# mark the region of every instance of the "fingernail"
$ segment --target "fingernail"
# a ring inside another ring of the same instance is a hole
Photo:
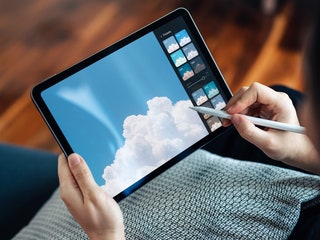
[[[235,108],[232,106],[228,107],[227,106],[224,110],[228,113],[232,113],[232,110]]]
[[[230,121],[225,119],[222,119],[222,124],[225,128],[226,127],[229,125],[230,125]]]
[[[72,167],[75,166],[80,163],[80,158],[78,154],[72,153],[74,154],[71,154],[68,158],[69,165]]]

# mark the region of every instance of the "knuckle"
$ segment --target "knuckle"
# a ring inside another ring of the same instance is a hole
[[[253,132],[248,128],[244,128],[246,129],[242,129],[240,133],[240,134],[243,138],[249,140],[247,139],[252,139],[254,136]]]
[[[59,194],[61,199],[65,202],[66,202],[67,198],[67,190],[65,189],[66,188],[60,187]]]
[[[76,179],[85,178],[88,176],[89,176],[89,172],[81,165],[83,164],[78,165],[74,170],[73,168],[73,174]]]
[[[101,191],[98,191],[94,192],[90,192],[90,195],[89,193],[88,197],[93,204],[94,202],[94,205],[99,205],[99,204],[104,202],[104,200],[105,200],[103,195],[99,192]]]
[[[276,140],[273,139],[275,138],[270,137],[266,139],[265,140],[263,144],[263,147],[265,151],[272,155],[273,155],[277,152],[278,152],[279,145]]]
[[[279,92],[279,93],[282,98],[282,100],[287,102],[288,103],[292,103],[292,101],[288,94],[283,92]]]
[[[255,89],[257,89],[261,87],[261,84],[257,82],[253,82],[250,86],[250,88]]]
[[[272,138],[270,137],[268,138],[266,138],[264,144],[264,148],[265,148],[270,151],[271,150],[274,148],[274,142]]]
[[[246,90],[250,87],[246,86],[244,86],[240,88],[239,92],[243,92],[248,91]]]
[[[240,104],[250,105],[250,100],[248,96],[247,95],[244,95],[240,96],[240,97],[238,101],[239,105]]]

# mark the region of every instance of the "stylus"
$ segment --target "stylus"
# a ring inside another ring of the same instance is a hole
[[[305,132],[305,128],[301,126],[298,126],[270,120],[248,116],[244,115],[249,121],[256,125],[260,126],[267,127],[279,130],[287,131],[304,134]],[[206,107],[197,107],[193,106],[189,108],[201,113],[219,117],[221,118],[230,119],[231,117],[232,116],[224,111]]]

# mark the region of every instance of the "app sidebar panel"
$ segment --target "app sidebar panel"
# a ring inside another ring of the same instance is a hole
[[[179,78],[194,106],[202,106],[222,110],[226,105],[226,99],[220,88],[216,78],[213,72],[210,68],[194,37],[188,27],[183,18],[179,17],[154,31],[155,34],[167,57]],[[205,114],[201,114],[201,117],[208,131],[212,132],[222,126],[220,119],[214,116],[210,116]]]

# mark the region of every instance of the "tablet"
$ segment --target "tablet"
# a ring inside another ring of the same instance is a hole
[[[31,92],[32,99],[66,156],[76,151],[85,159],[94,176],[96,182],[118,201],[122,199],[200,147],[225,130],[218,118],[200,114],[189,108],[191,106],[204,106],[222,110],[230,98],[231,93],[187,9],[179,8],[114,44],[104,49],[58,74],[47,79],[35,86]]]

